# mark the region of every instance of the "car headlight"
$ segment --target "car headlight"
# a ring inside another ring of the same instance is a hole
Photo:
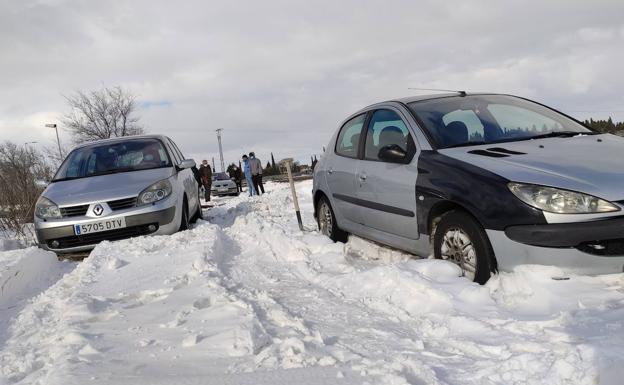
[[[49,199],[43,196],[41,196],[36,203],[35,208],[35,214],[38,218],[43,219],[57,219],[62,217],[59,209],[57,205]]]
[[[157,182],[151,185],[141,192],[138,197],[137,205],[142,205],[151,204],[159,201],[164,199],[169,196],[172,192],[172,187],[170,182],[166,179]]]
[[[619,211],[620,208],[609,202],[593,196],[581,193],[544,186],[528,184],[514,183],[509,183],[508,187],[513,194],[528,205],[542,210],[547,212],[563,214],[600,213]]]

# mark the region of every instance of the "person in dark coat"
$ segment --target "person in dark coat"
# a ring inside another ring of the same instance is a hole
[[[212,178],[212,169],[207,160],[203,160],[199,168],[199,172],[203,185],[205,189],[205,201],[208,202],[210,201],[211,192]]]
[[[233,179],[236,184],[237,188],[237,192],[242,192],[242,174],[240,168],[239,168],[235,165],[230,169],[229,174],[230,178]]]

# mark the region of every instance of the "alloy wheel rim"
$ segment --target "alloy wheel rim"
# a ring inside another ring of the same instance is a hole
[[[327,204],[324,201],[321,205],[319,212],[319,225],[321,233],[328,236],[331,236],[332,230],[332,219],[331,212]]]
[[[472,280],[475,278],[477,263],[477,259],[476,250],[470,238],[466,232],[458,228],[450,228],[445,233],[442,241],[441,250],[442,259],[447,260],[459,266],[462,271],[462,275]]]

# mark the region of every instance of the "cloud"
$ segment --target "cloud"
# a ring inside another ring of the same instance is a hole
[[[311,154],[319,154],[342,119],[361,107],[382,100],[414,94],[407,87],[444,88],[502,92],[530,97],[582,118],[611,116],[624,121],[622,88],[624,81],[620,68],[624,58],[624,22],[620,19],[624,6],[620,1],[573,2],[567,1],[394,1],[244,1],[220,2],[114,1],[28,1],[0,3],[0,137],[18,142],[54,139],[42,126],[67,110],[62,95],[116,84],[127,88],[139,98],[141,122],[150,132],[169,134],[188,155],[199,159],[219,156],[215,128],[222,128],[226,162],[236,161],[243,152],[255,151],[264,162],[274,152],[276,159],[291,157],[307,162]]]
[[[170,101],[166,100],[157,100],[155,101],[143,100],[138,102],[138,105],[139,109],[146,109],[155,108],[166,107],[170,107],[174,104]]]

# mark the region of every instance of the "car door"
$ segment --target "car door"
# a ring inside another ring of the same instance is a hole
[[[400,111],[390,107],[373,110],[365,131],[363,158],[358,164],[356,175],[357,198],[360,206],[360,214],[363,225],[387,233],[410,239],[418,239],[419,235],[417,223],[415,186],[418,173],[415,141]],[[404,163],[394,163],[382,160],[379,156],[379,149],[389,145],[399,145],[407,154]]]
[[[359,159],[358,159],[361,143],[361,137],[366,117],[366,112],[348,120],[341,128],[337,136],[334,148],[328,150],[330,151],[325,169],[326,175],[326,179],[331,195],[334,211],[340,222],[340,219],[345,219],[356,224],[360,223],[359,208],[355,202],[356,196],[356,179],[355,175],[357,170]],[[340,223],[341,227],[346,224]]]
[[[194,212],[194,210],[200,205],[197,184],[191,168],[178,171],[177,176],[177,181],[182,184],[187,196],[189,213],[191,216]],[[177,163],[178,164],[185,159],[183,155],[175,143],[169,138],[167,138],[169,148],[175,155],[174,159],[178,158]]]

